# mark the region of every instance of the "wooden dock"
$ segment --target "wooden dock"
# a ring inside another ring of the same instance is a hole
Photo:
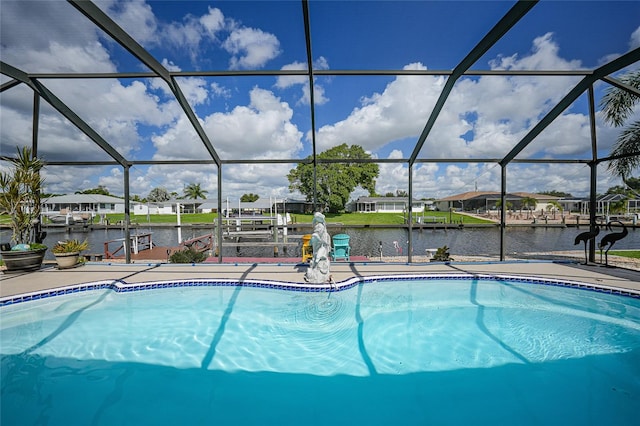
[[[212,249],[213,245],[213,234],[207,234],[183,241],[180,245],[170,247],[154,245],[152,238],[152,232],[131,235],[131,251],[130,258],[133,260],[167,260],[174,252],[188,248],[201,252],[205,252]],[[104,242],[104,259],[125,259],[125,237]],[[115,245],[115,250],[111,247]]]
[[[150,261],[168,262],[171,255],[175,252],[189,247],[201,252],[213,250],[213,234],[207,234],[184,241],[179,245],[170,247],[162,246],[157,246],[153,243],[150,233],[131,235],[132,239],[143,239],[136,242],[137,250],[132,243],[132,252],[129,257],[133,262]],[[274,247],[274,257],[252,257],[226,256],[222,257],[222,263],[303,263],[301,257],[290,257],[286,256],[280,257],[278,248],[283,248],[300,245],[300,236],[295,236],[292,241],[281,241],[223,242],[222,247],[234,247],[253,246]],[[105,242],[105,252],[103,257],[105,261],[114,260],[120,261],[125,260],[123,238]],[[365,256],[350,256],[350,262],[367,262],[372,260]],[[205,260],[205,263],[219,263],[219,259],[214,253]],[[109,251],[109,244],[118,244],[117,250]],[[90,255],[87,257],[95,257],[99,255]]]

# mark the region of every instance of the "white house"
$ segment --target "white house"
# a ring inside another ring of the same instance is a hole
[[[81,213],[97,215],[111,213],[124,213],[125,209],[124,199],[116,197],[99,194],[68,194],[70,195],[53,196],[43,200],[42,212],[47,215],[73,213]],[[135,209],[135,203],[130,201],[130,207]]]
[[[149,214],[153,215],[158,214],[176,214],[176,206],[175,202],[166,201],[164,202],[156,202],[140,203],[135,205],[132,211],[134,215],[145,215]]]
[[[132,210],[134,215],[140,215],[173,214],[177,214],[177,205],[180,204],[181,213],[193,213],[197,212],[206,213],[215,212],[217,208],[217,201],[208,199],[171,199],[160,202],[150,202],[137,204],[134,210]]]
[[[361,197],[357,198],[355,212],[366,212],[389,213],[402,213],[407,211],[407,206],[408,202],[407,198],[401,197]],[[423,212],[425,208],[425,201],[413,199],[412,204],[412,213],[418,213]]]

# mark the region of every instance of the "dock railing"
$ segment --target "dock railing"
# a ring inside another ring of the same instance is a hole
[[[133,254],[137,254],[142,250],[147,250],[153,248],[154,246],[151,232],[142,233],[134,234],[130,236],[131,244],[131,251]],[[112,259],[125,254],[126,241],[125,237],[107,241],[104,242],[104,255],[105,259]],[[113,243],[118,246],[111,252]]]
[[[183,241],[180,245],[183,247],[190,248],[196,251],[200,252],[204,252],[210,250],[214,247],[213,233],[208,234],[196,237]]]

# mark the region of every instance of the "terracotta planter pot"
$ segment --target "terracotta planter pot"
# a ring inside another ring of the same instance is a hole
[[[25,272],[38,270],[41,266],[47,249],[43,249],[26,251],[1,251],[0,254],[1,255],[6,267],[5,273]]]
[[[59,269],[63,269],[70,268],[74,267],[78,262],[80,252],[72,252],[70,253],[54,253]]]

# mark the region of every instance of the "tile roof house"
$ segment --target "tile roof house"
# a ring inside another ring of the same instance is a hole
[[[466,211],[485,210],[495,209],[500,199],[500,192],[494,191],[470,191],[463,193],[454,195],[436,200],[437,209],[441,211],[446,211],[450,209]],[[560,198],[548,195],[523,192],[506,193],[505,198],[512,206],[514,210],[523,209],[522,199],[527,198],[532,198],[537,201],[536,210],[545,210],[550,202],[560,200]]]

